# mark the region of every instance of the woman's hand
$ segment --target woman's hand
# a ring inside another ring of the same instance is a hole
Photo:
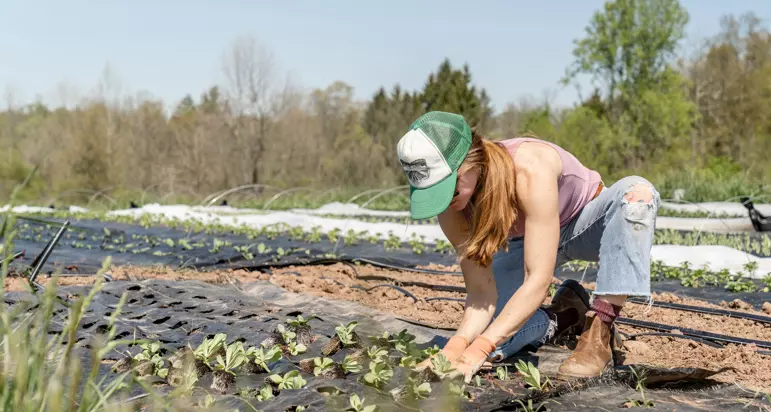
[[[459,359],[469,345],[468,339],[462,336],[456,335],[448,340],[443,349],[439,352],[451,362],[453,362]],[[419,372],[420,372],[427,368],[433,368],[432,360],[438,355],[436,353],[419,364],[414,368]]]
[[[471,379],[480,369],[488,359],[489,355],[494,351],[496,347],[495,343],[480,334],[464,351],[460,358],[456,361],[452,362],[452,366],[456,370],[449,375],[451,379],[462,376],[465,383],[470,383]]]

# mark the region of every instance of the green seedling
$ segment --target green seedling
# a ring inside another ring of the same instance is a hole
[[[242,257],[246,260],[250,260],[254,259],[254,255],[250,252],[250,249],[255,245],[242,245],[238,246],[234,246],[234,250],[242,255]]]
[[[523,378],[526,385],[536,390],[541,391],[545,390],[551,383],[548,378],[543,382],[541,382],[541,375],[539,370],[530,362],[525,363],[521,358],[516,365],[518,371]]]
[[[213,240],[213,244],[211,249],[209,249],[209,252],[214,254],[219,253],[220,250],[222,246],[225,246],[225,242],[219,239],[215,238]]]
[[[316,357],[314,360],[314,366],[313,373],[316,377],[321,374],[325,371],[334,367],[335,365],[334,361],[330,358],[323,357],[325,358]]]
[[[357,233],[353,229],[349,229],[346,233],[344,240],[345,245],[351,246],[356,244],[358,240],[359,237]]]
[[[321,240],[322,233],[321,232],[321,227],[319,226],[314,226],[311,230],[306,236],[305,238],[307,242],[312,243],[319,243]]]
[[[272,387],[268,385],[264,385],[256,396],[256,398],[259,402],[263,402],[273,398],[275,397],[273,391]]]
[[[338,241],[341,231],[341,229],[337,228],[333,228],[335,229],[330,230],[327,234],[328,241],[331,243],[335,243]]]
[[[357,360],[353,359],[350,355],[346,355],[344,359],[341,364],[341,367],[346,374],[357,373],[361,372],[363,369]]]
[[[207,338],[194,350],[193,354],[197,361],[197,363],[200,362],[208,368],[210,360],[223,348],[226,340],[226,334],[222,333],[218,333],[211,339]]]
[[[252,365],[253,363],[261,369],[254,373],[265,372],[270,372],[268,364],[276,362],[282,358],[282,352],[279,346],[272,346],[269,350],[262,347],[258,348],[252,347],[246,352],[246,356],[253,359]]]
[[[294,370],[289,372],[288,372],[282,376],[278,374],[273,374],[268,377],[269,381],[275,385],[279,390],[288,389],[300,389],[305,386],[307,382],[303,379],[299,371]]]
[[[296,335],[297,342],[306,345],[310,345],[312,342],[311,327],[308,322],[316,317],[316,315],[312,315],[306,319],[302,315],[298,315],[296,319],[289,319],[285,321],[289,326],[291,331],[295,333]]]
[[[498,379],[503,381],[508,380],[508,371],[507,367],[503,366],[500,366],[496,368],[496,376]]]
[[[304,353],[307,351],[307,347],[305,345],[292,341],[294,342],[290,342],[287,346],[287,352],[292,356],[296,356],[300,354]]]
[[[434,373],[441,379],[447,378],[451,373],[455,371],[455,368],[453,368],[451,362],[441,353],[440,353],[430,359],[432,364]]]
[[[262,255],[262,254],[266,254],[271,252],[272,250],[272,248],[268,247],[263,243],[261,243],[257,245],[257,252]]]
[[[431,391],[430,383],[426,382],[422,382],[422,383],[411,377],[408,377],[406,384],[395,388],[389,391],[393,399],[399,402],[405,399],[421,400],[427,398]]]
[[[371,346],[366,350],[366,355],[371,361],[375,361],[379,362],[384,360],[388,355],[388,350],[385,349],[379,346]]]
[[[349,403],[350,407],[344,410],[347,412],[376,412],[378,409],[377,405],[373,405],[365,406],[364,403],[365,398],[361,398],[356,394],[351,394],[349,399]]]
[[[377,389],[381,389],[393,376],[393,371],[390,366],[383,362],[378,362],[372,361],[369,365],[369,371],[362,377],[364,383]]]
[[[399,237],[394,235],[392,232],[389,232],[389,236],[388,237],[384,243],[384,246],[386,250],[390,251],[398,249],[401,247],[401,241]]]
[[[217,355],[217,361],[213,378],[211,388],[224,393],[230,390],[235,383],[235,374],[234,370],[238,368],[248,361],[242,342],[238,341],[227,346],[225,356]]]
[[[186,250],[192,250],[193,248],[186,239],[179,239],[178,242],[178,244],[184,248]]]
[[[625,407],[630,408],[652,408],[656,406],[653,401],[647,399],[645,395],[645,391],[644,382],[646,378],[645,373],[639,375],[635,368],[630,368],[635,378],[636,384],[635,390],[640,393],[640,399],[634,399],[630,398],[624,405]]]

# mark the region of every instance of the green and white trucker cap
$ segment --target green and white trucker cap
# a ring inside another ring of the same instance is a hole
[[[461,115],[433,110],[421,116],[410,125],[409,130],[399,141],[397,147],[398,157],[411,186],[410,195],[410,211],[412,219],[424,219],[436,216],[446,210],[454,196],[458,170],[465,158],[472,144],[472,135],[470,127]]]

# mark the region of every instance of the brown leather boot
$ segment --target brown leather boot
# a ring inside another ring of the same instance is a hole
[[[611,327],[596,317],[595,312],[589,312],[586,316],[586,324],[583,332],[579,338],[576,348],[573,352],[562,364],[559,369],[558,374],[559,379],[567,380],[577,378],[599,377],[608,366],[612,367],[613,359],[611,344]]]
[[[557,321],[556,331],[549,341],[552,342],[564,336],[575,335],[581,334],[586,321],[586,314],[590,306],[589,299],[589,295],[581,284],[573,279],[569,279],[564,281],[553,296],[551,304],[543,308],[552,319]]]

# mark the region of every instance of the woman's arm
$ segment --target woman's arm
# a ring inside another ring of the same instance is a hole
[[[540,306],[547,295],[555,268],[560,232],[557,179],[561,171],[561,162],[556,152],[549,146],[537,144],[524,144],[519,148],[515,161],[517,166],[516,177],[517,198],[525,220],[524,261],[525,279],[523,284],[508,301],[495,321],[484,331],[483,336],[496,345],[504,342],[516,333]]]
[[[482,267],[467,259],[462,259],[460,264],[467,292],[464,314],[455,335],[463,337],[469,342],[473,341],[477,336],[481,334],[490,323],[494,314],[497,300],[497,290],[491,267]],[[468,224],[462,212],[448,209],[438,216],[439,224],[449,241],[455,248],[459,256],[464,256],[462,248],[468,236]]]

